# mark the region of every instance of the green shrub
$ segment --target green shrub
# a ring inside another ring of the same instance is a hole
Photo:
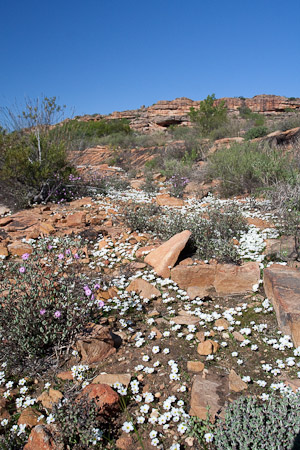
[[[245,137],[246,140],[249,140],[257,138],[262,137],[268,134],[269,131],[267,127],[263,126],[257,126],[250,129],[246,132],[244,137]]]
[[[59,443],[63,444],[65,448],[71,448],[75,450],[87,450],[96,445],[101,439],[103,432],[99,429],[98,410],[96,403],[94,399],[89,399],[87,395],[80,398],[76,398],[77,393],[72,395],[64,398],[64,402],[53,407],[53,413],[57,427],[59,432],[58,437]]]
[[[233,144],[230,148],[223,148],[214,153],[209,160],[208,175],[212,178],[217,178],[221,180],[220,190],[223,195],[227,196],[251,193],[263,188],[273,185],[279,181],[288,180],[294,177],[295,173],[295,165],[283,151],[272,148],[266,145],[262,146],[256,143]]]
[[[191,107],[189,115],[191,120],[198,128],[200,132],[203,136],[208,136],[215,129],[221,126],[227,122],[227,109],[224,101],[216,102],[215,94],[206,96],[208,97],[202,101],[198,109]]]
[[[153,175],[152,171],[147,170],[145,174],[145,181],[141,187],[144,191],[150,194],[157,192],[159,190],[153,179]]]
[[[239,239],[242,233],[247,230],[247,224],[237,207],[231,206],[221,209],[217,207],[207,210],[207,219],[195,214],[189,216],[176,212],[167,212],[161,208],[153,204],[146,205],[132,205],[125,211],[127,224],[133,229],[141,232],[148,231],[155,232],[164,240],[170,239],[174,235],[184,230],[188,230],[192,233],[189,243],[192,252],[196,254],[199,258],[204,260],[214,258],[220,261],[237,263],[239,260],[238,254],[232,242],[233,238]]]
[[[294,240],[294,250],[292,254],[288,255],[289,258],[300,260],[300,179],[298,177],[293,184],[283,182],[279,183],[266,193],[271,202],[271,209],[277,213],[278,217],[278,228],[282,235],[293,236]]]
[[[42,357],[54,351],[54,349],[70,343],[87,322],[91,320],[96,312],[96,305],[78,290],[78,280],[75,274],[67,278],[63,277],[66,268],[64,261],[70,258],[76,263],[76,259],[69,249],[59,254],[48,248],[47,253],[47,263],[46,267],[41,267],[39,251],[31,255],[27,255],[24,261],[20,263],[9,263],[0,279],[1,304],[0,309],[0,334],[2,342],[0,349],[0,359],[8,360],[14,363],[28,357]]]
[[[245,119],[251,123],[256,127],[261,126],[263,126],[265,122],[265,117],[261,114],[253,112],[248,107],[244,105],[245,106],[242,106],[238,109],[241,117],[244,119]]]
[[[245,450],[253,449],[260,450],[264,449],[285,450],[296,450],[299,446],[299,437],[296,436],[300,431],[300,417],[299,413],[300,403],[300,397],[298,393],[297,395],[278,397],[274,395],[270,395],[270,399],[264,402],[255,397],[241,397],[226,408],[225,417],[225,421],[219,421],[215,429],[214,440],[215,446],[217,450],[230,450],[234,449]]]

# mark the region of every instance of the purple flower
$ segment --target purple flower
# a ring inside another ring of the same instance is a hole
[[[64,257],[64,256],[61,252],[58,256],[58,259],[62,260]]]
[[[24,261],[28,259],[29,257],[29,253],[24,253],[22,256],[22,258]]]
[[[75,259],[79,259],[79,257],[78,253],[75,253],[74,256]]]
[[[50,250],[54,247],[53,246],[49,244],[48,247],[49,251]]]
[[[46,309],[41,309],[40,311],[40,315],[44,315],[46,313]]]
[[[61,316],[61,312],[57,310],[54,314],[54,316],[55,318],[59,318]]]
[[[101,300],[99,300],[98,303],[98,307],[101,308],[104,306],[104,302]]]
[[[95,290],[100,289],[100,284],[96,283],[94,287]]]
[[[70,255],[71,253],[70,249],[67,249],[65,253],[67,254],[65,255]]]
[[[26,270],[24,266],[22,266],[19,268],[19,272],[21,273],[25,273]]]
[[[85,292],[86,296],[90,296],[92,293],[92,292],[88,287],[86,290],[85,288]]]

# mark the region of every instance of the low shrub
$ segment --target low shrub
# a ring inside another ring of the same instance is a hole
[[[245,136],[244,136],[246,140],[251,140],[257,138],[262,137],[268,134],[269,131],[268,128],[262,125],[261,126],[257,126],[249,129],[245,134]]]
[[[299,446],[299,442],[300,422],[299,408],[300,408],[300,394],[280,397],[273,394],[267,401],[262,401],[256,397],[241,397],[226,408],[225,417],[225,421],[219,421],[216,427],[214,435],[214,442],[217,450],[230,450],[234,449],[245,450],[253,449],[296,450]]]
[[[45,265],[41,268],[41,255],[39,250],[33,255],[24,254],[22,263],[8,263],[0,279],[1,304],[0,309],[0,334],[1,338],[0,359],[10,361],[14,364],[17,360],[21,363],[26,357],[42,357],[70,343],[76,335],[96,314],[97,309],[95,303],[80,292],[78,287],[79,281],[76,276],[71,274],[66,278],[65,273],[65,260],[73,260],[76,265],[77,254],[72,255],[70,248],[57,255],[50,246],[47,251],[47,259],[43,261]]]
[[[277,213],[278,217],[278,228],[282,235],[293,236],[294,240],[294,250],[292,254],[288,255],[289,258],[300,260],[300,179],[298,178],[293,185],[291,184],[283,182],[279,183],[266,193],[271,203],[271,207],[272,211]]]
[[[177,173],[175,173],[170,179],[170,191],[171,195],[175,197],[182,198],[184,193],[185,186],[189,183],[189,179],[186,177],[184,177]]]
[[[126,222],[132,229],[141,232],[156,232],[158,229],[158,224],[157,217],[163,213],[162,209],[158,205],[152,204],[133,204],[126,208],[124,212]]]
[[[152,194],[156,192],[158,192],[159,188],[158,187],[155,183],[153,179],[153,172],[149,170],[147,170],[145,174],[145,182],[142,184],[141,189],[145,191],[147,193]]]
[[[63,402],[54,406],[52,411],[59,434],[58,437],[59,443],[63,444],[65,448],[71,448],[74,450],[87,450],[96,445],[101,440],[103,433],[99,428],[98,409],[95,400],[89,399],[86,395],[79,398],[74,394],[68,397],[65,397]]]
[[[222,195],[227,196],[252,193],[272,185],[280,181],[288,180],[294,177],[296,172],[295,165],[289,156],[285,154],[282,150],[272,148],[267,145],[262,146],[260,143],[248,143],[235,144],[228,148],[223,148],[214,153],[209,159],[208,176],[212,179],[217,178],[221,180],[220,188]]]

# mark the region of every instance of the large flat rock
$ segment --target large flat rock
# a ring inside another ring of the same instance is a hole
[[[226,398],[229,391],[229,387],[228,376],[224,376],[210,375],[209,378],[204,378],[200,375],[197,375],[194,379],[191,396],[191,408],[189,412],[190,415],[199,417],[200,419],[205,420],[207,416],[208,407],[209,409],[210,420],[213,422],[216,416],[222,416],[222,413]]]
[[[279,327],[285,334],[290,334],[296,347],[300,346],[300,270],[277,264],[275,264],[264,270],[264,286],[267,297],[272,301],[276,314]]]

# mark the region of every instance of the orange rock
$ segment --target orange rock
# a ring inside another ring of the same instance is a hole
[[[51,410],[53,405],[57,403],[63,398],[63,394],[59,391],[51,388],[50,387],[49,392],[45,391],[36,399],[41,402],[44,408]]]
[[[119,396],[111,387],[106,384],[94,384],[92,383],[85,387],[77,397],[79,400],[83,396],[87,395],[90,400],[95,400],[98,410],[98,414],[111,414],[119,410]]]
[[[46,426],[42,425],[38,425],[32,429],[28,441],[23,450],[63,450],[63,444],[57,444],[54,439],[54,431],[55,427],[50,425]]]
[[[248,387],[247,383],[243,381],[239,375],[232,369],[229,374],[229,389],[235,392],[240,392],[244,390],[248,389]]]
[[[159,276],[166,277],[170,277],[170,268],[174,267],[182,250],[183,250],[191,235],[191,231],[186,230],[182,232],[177,234],[147,255],[144,261],[153,267],[155,271]]]
[[[80,227],[84,225],[86,221],[86,212],[77,212],[73,214],[67,216],[66,221],[66,226],[69,227]]]
[[[147,246],[141,247],[137,250],[135,255],[137,258],[141,258],[145,256],[145,253],[143,252],[150,252],[158,247],[156,246],[158,245],[149,245],[151,246]]]
[[[56,375],[57,377],[58,378],[64,381],[67,380],[73,380],[73,376],[71,371],[65,371],[61,372]]]
[[[187,364],[187,370],[193,372],[202,372],[204,368],[204,364],[200,361],[188,361]]]
[[[252,287],[259,282],[260,278],[260,272],[259,263],[255,262],[248,262],[240,266],[228,264],[218,264],[215,277],[214,286],[218,295],[229,295],[242,294],[253,291]]]
[[[197,349],[198,354],[203,355],[201,356],[206,356],[217,352],[219,345],[217,342],[211,340],[207,340],[203,342],[201,342],[199,343]]]
[[[31,428],[37,425],[38,423],[38,419],[40,415],[37,411],[30,407],[26,407],[22,412],[18,420],[18,425],[22,424],[26,424],[27,427]]]
[[[226,319],[222,318],[215,320],[215,326],[219,327],[223,327],[226,331],[228,329],[229,325],[228,321]]]
[[[154,286],[141,278],[136,278],[138,279],[133,280],[130,284],[126,289],[127,292],[133,291],[140,294],[143,298],[147,298],[150,299],[154,297],[159,297],[161,294],[159,290]]]
[[[45,222],[41,222],[39,226],[40,226],[40,232],[44,234],[45,235],[49,235],[54,233],[55,232],[55,228],[49,223]]]
[[[156,196],[156,201],[158,205],[163,206],[171,206],[180,207],[184,205],[184,201],[185,200],[174,197],[172,197],[168,194],[160,194]]]
[[[0,244],[0,256],[2,256],[7,257],[8,255],[8,250],[6,245]]]
[[[21,256],[26,253],[27,253],[31,254],[33,250],[32,251],[32,247],[28,244],[18,241],[17,241],[10,244],[8,246],[8,250],[12,255]]]
[[[211,265],[205,264],[201,265],[197,265],[187,266],[178,266],[174,267],[171,271],[171,278],[178,284],[180,288],[186,290],[190,298],[201,297],[214,293],[214,284],[216,269],[216,265]]]

